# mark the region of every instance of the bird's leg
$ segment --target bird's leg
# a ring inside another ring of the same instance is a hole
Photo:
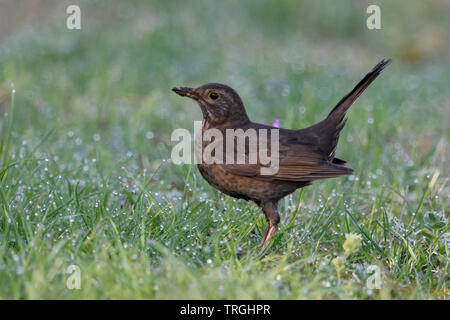
[[[264,234],[262,240],[262,244],[265,243],[266,239],[270,229],[270,225],[271,224],[267,223],[267,226]]]
[[[263,247],[266,245],[273,236],[277,230],[280,219],[280,217],[278,211],[278,202],[276,201],[268,201],[266,202],[262,202],[260,205],[265,215],[267,223],[267,227],[263,237],[262,239],[262,243],[261,243]]]
[[[275,233],[278,227],[279,226],[274,226],[269,224],[266,230],[266,235],[264,239],[263,237],[262,243],[263,245],[267,244]]]

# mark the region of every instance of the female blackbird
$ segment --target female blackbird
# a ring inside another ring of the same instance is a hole
[[[298,130],[290,130],[279,128],[278,135],[278,156],[279,162],[277,171],[272,174],[262,174],[261,169],[265,166],[260,162],[250,163],[249,145],[240,151],[244,154],[246,162],[242,164],[231,163],[224,161],[220,163],[203,163],[198,164],[199,171],[207,182],[222,192],[238,199],[252,200],[263,210],[268,225],[262,240],[263,246],[269,241],[277,230],[280,219],[278,211],[278,201],[299,188],[309,185],[313,180],[331,178],[351,174],[353,170],[344,166],[346,161],[336,158],[335,154],[340,132],[344,126],[346,121],[345,114],[352,104],[391,61],[383,59],[356,85],[354,89],[341,99],[324,120],[310,127]],[[250,129],[269,129],[269,141],[271,136],[270,130],[278,128],[252,122],[248,117],[242,101],[236,91],[226,85],[215,83],[210,83],[197,88],[180,87],[171,89],[179,95],[189,97],[197,101],[203,113],[202,134],[209,129],[216,129],[224,133],[229,129],[246,131]],[[203,148],[207,145],[207,141],[203,141]]]

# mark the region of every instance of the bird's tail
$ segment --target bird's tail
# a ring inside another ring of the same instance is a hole
[[[331,161],[334,157],[340,132],[344,126],[346,121],[345,117],[346,113],[353,103],[378,76],[382,71],[391,61],[391,59],[387,60],[383,59],[355,86],[353,90],[343,97],[331,111],[327,117],[327,118],[315,125],[304,130],[306,131],[313,130],[317,133],[320,132],[320,147],[327,155]]]
[[[391,61],[391,59],[387,60],[383,59],[355,86],[353,90],[343,97],[331,111],[328,116],[326,120],[336,123],[337,125],[342,122],[348,109],[349,109],[354,102],[364,91],[378,76],[382,71]]]

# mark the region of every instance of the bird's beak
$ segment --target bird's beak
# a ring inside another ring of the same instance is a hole
[[[198,94],[197,94],[193,88],[187,87],[176,87],[172,88],[172,92],[173,91],[179,95],[182,96],[186,96],[193,99],[198,100],[199,98]]]

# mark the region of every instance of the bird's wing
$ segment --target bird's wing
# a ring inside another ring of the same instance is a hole
[[[354,171],[349,168],[330,162],[323,151],[317,146],[311,143],[303,142],[298,138],[290,136],[286,137],[280,136],[279,151],[279,159],[278,170],[271,174],[262,174],[261,169],[270,167],[272,165],[262,165],[259,161],[255,164],[249,164],[249,159],[248,150],[246,150],[246,160],[245,164],[222,164],[223,168],[228,172],[233,174],[251,177],[261,180],[272,181],[276,180],[285,181],[309,181],[330,178],[350,174]]]

